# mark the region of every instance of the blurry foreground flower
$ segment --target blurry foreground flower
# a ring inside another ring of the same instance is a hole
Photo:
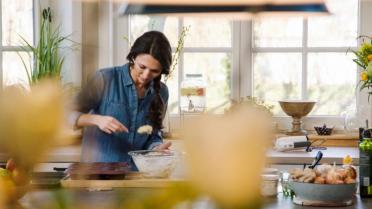
[[[42,158],[48,149],[53,145],[60,130],[63,118],[63,106],[61,92],[59,86],[53,82],[47,82],[34,85],[29,91],[19,86],[13,86],[5,88],[0,94],[0,152],[7,154],[9,158],[5,169],[0,170],[0,208],[4,208],[4,205],[17,200],[27,191],[29,179],[29,174],[35,164],[42,161]]]
[[[63,106],[61,92],[58,86],[52,82],[41,83],[32,87],[30,92],[18,87],[9,87],[2,92],[0,98],[0,134],[0,143],[1,151],[7,153],[16,161],[18,166],[29,169],[36,163],[40,161],[48,148],[52,145],[62,123],[63,115]]]
[[[196,188],[214,199],[221,206],[227,208],[241,208],[245,206],[252,206],[260,204],[260,177],[265,161],[265,151],[271,136],[271,125],[270,114],[257,108],[252,107],[245,105],[241,105],[223,117],[217,116],[207,115],[187,123],[184,132],[188,161],[190,178]]]

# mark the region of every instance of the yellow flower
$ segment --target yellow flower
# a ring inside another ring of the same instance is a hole
[[[43,154],[54,144],[60,130],[61,125],[63,121],[63,104],[59,85],[53,82],[41,83],[33,86],[31,91],[24,91],[17,87],[9,87],[0,93],[0,98],[8,98],[6,99],[0,99],[0,147],[6,150],[20,165],[18,166],[26,169],[31,168],[36,162],[40,162],[44,156]]]
[[[372,61],[372,54],[371,54],[367,56],[368,61]]]
[[[366,71],[364,71],[361,73],[360,80],[363,81],[367,81],[368,79],[368,75]]]
[[[352,164],[353,159],[352,158],[350,155],[348,155],[343,158],[343,163],[344,165],[348,165]]]

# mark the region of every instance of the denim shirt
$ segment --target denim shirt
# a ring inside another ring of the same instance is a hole
[[[151,149],[162,143],[162,134],[161,130],[154,129],[151,135],[137,133],[137,129],[141,126],[151,124],[148,118],[150,104],[156,93],[153,87],[153,83],[151,83],[145,94],[144,98],[138,98],[136,89],[129,71],[129,64],[100,70],[95,75],[82,90],[77,99],[77,113],[86,113],[112,116],[129,129],[128,133],[124,132],[118,133],[108,134],[102,131],[96,126],[89,126],[84,128],[83,133],[81,162],[127,162],[133,166],[131,158],[128,154],[129,151],[138,150]],[[160,94],[166,106],[168,99],[168,89],[166,85],[161,82]],[[79,114],[76,117],[78,120]]]

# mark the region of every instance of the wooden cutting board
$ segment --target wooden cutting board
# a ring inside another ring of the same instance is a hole
[[[122,180],[73,180],[68,177],[61,180],[61,186],[67,188],[89,188],[93,189],[104,190],[116,188],[162,188],[171,186],[175,184],[185,182],[185,179],[153,179],[143,178],[140,173],[132,173]]]

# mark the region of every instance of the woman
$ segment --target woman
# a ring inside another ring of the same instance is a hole
[[[134,150],[154,149],[159,150],[166,150],[171,146],[171,142],[163,143],[161,131],[162,125],[162,120],[166,110],[168,98],[168,89],[165,84],[160,81],[162,74],[168,75],[172,60],[171,47],[167,38],[161,32],[153,31],[145,33],[135,41],[127,57],[129,63],[122,66],[99,70],[83,89],[78,98],[75,120],[76,127],[84,127],[82,146],[82,151],[81,162],[127,162],[132,164],[128,152]],[[137,132],[138,128],[144,125],[148,125],[152,126],[153,130],[151,134],[141,134]]]

